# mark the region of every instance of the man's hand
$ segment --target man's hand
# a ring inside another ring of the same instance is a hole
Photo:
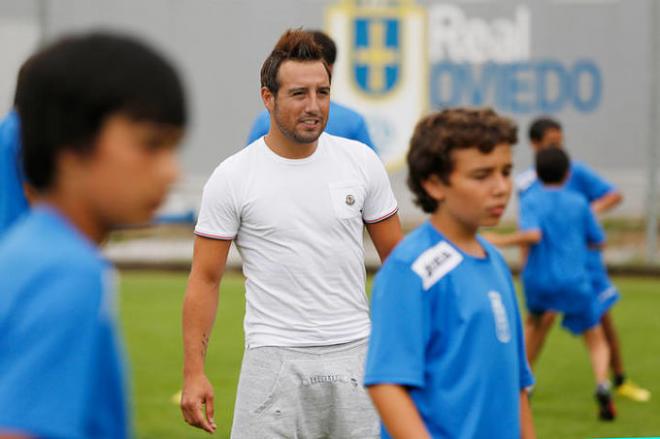
[[[201,374],[194,377],[186,378],[184,381],[180,406],[185,420],[188,424],[202,429],[210,433],[214,433],[217,428],[214,419],[214,392],[211,384],[205,375]]]

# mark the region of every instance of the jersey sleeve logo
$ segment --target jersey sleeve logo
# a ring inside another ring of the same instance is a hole
[[[534,169],[528,169],[515,177],[515,185],[518,192],[523,192],[530,188],[537,179],[536,173]]]
[[[413,271],[419,275],[422,280],[424,289],[427,290],[453,269],[460,264],[463,259],[462,255],[444,240],[433,247],[427,250],[416,259],[412,266]]]
[[[511,339],[511,334],[508,319],[504,305],[503,305],[500,293],[495,291],[491,291],[487,293],[490,300],[492,312],[494,317],[496,337],[501,343],[508,343]]]

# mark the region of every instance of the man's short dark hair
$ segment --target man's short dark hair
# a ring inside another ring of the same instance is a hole
[[[544,136],[547,131],[553,129],[561,131],[562,129],[561,124],[557,120],[547,117],[536,118],[530,125],[528,134],[530,140],[534,142],[540,142]]]
[[[485,154],[492,152],[497,145],[504,144],[514,145],[517,141],[517,127],[512,120],[500,116],[490,108],[478,109],[454,108],[431,114],[421,119],[417,124],[411,139],[407,159],[409,173],[407,183],[415,197],[415,203],[428,213],[434,212],[438,206],[438,202],[427,194],[421,184],[433,175],[448,184],[450,175],[453,170],[452,151],[459,149],[475,148]]]
[[[559,184],[563,182],[569,171],[570,163],[570,159],[567,153],[562,149],[556,146],[551,146],[551,147],[538,151],[535,156],[536,172],[539,179],[545,184]]]
[[[67,36],[47,46],[29,58],[21,68],[15,100],[20,119],[24,166],[27,180],[38,190],[45,190],[54,182],[56,159],[60,152],[67,149],[83,154],[94,150],[96,138],[105,120],[111,115],[121,114],[135,121],[146,121],[180,127],[185,127],[187,116],[183,86],[177,73],[172,65],[152,49],[132,38],[105,32]]]
[[[309,31],[312,36],[314,40],[321,48],[323,57],[327,64],[330,66],[334,65],[335,61],[336,61],[337,51],[336,45],[332,39],[325,33],[319,30],[311,30]]]
[[[280,67],[282,63],[289,60],[302,62],[321,61],[325,68],[329,78],[332,78],[328,65],[323,56],[322,48],[314,39],[310,32],[299,29],[288,29],[280,38],[272,51],[263,64],[261,70],[261,86],[267,88],[273,95],[277,95],[280,86],[277,77]]]

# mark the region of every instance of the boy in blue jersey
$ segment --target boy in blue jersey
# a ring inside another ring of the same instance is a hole
[[[328,120],[325,131],[330,134],[358,141],[364,143],[376,152],[378,152],[370,137],[365,119],[362,115],[351,109],[335,102],[331,100]],[[315,42],[320,46],[323,57],[327,64],[331,73],[337,55],[337,50],[334,42],[326,33],[316,30],[309,31]],[[247,140],[248,145],[267,134],[270,128],[270,114],[265,108],[257,117],[254,122]]]
[[[600,247],[604,244],[605,236],[586,200],[579,194],[566,188],[564,184],[568,176],[570,162],[567,154],[559,148],[550,148],[539,151],[536,155],[536,173],[542,184],[539,188],[528,194],[520,201],[520,231],[507,235],[489,235],[489,240],[498,245],[529,245],[529,251],[522,275],[527,307],[532,321],[537,321],[560,312],[565,314],[562,325],[575,335],[583,335],[588,349],[597,386],[595,395],[599,405],[599,418],[603,420],[614,420],[615,412],[610,393],[610,384],[608,379],[609,349],[600,321],[604,309],[593,292],[593,287],[588,269],[588,247]],[[542,344],[547,332],[540,329],[541,324],[527,325],[526,337],[528,345],[535,342]]]
[[[618,301],[620,296],[618,291],[609,278],[601,250],[596,247],[588,251],[588,266],[594,293],[605,312],[602,316],[601,322],[611,353],[610,365],[617,394],[639,402],[644,402],[650,399],[651,393],[646,389],[642,388],[626,377],[618,333],[609,309]],[[570,172],[565,184],[566,188],[577,192],[587,200],[596,215],[609,211],[621,203],[623,196],[617,188],[583,163],[572,160],[570,167]],[[529,137],[531,146],[536,151],[553,147],[563,148],[563,131],[560,123],[554,119],[544,117],[536,119],[529,127]],[[528,340],[528,355],[532,364],[540,352],[545,336],[554,322],[554,315],[548,314],[541,318],[533,320],[528,319],[526,323],[534,326],[538,338]],[[537,190],[541,185],[533,169],[529,169],[516,177],[516,185],[521,202],[529,194]]]
[[[17,87],[16,106],[21,122],[21,137],[25,177],[38,193],[36,206],[0,240],[0,438],[93,438],[121,439],[131,436],[121,348],[118,340],[112,268],[97,248],[114,226],[147,223],[178,173],[175,154],[186,118],[182,85],[173,67],[156,52],[133,39],[105,33],[93,33],[67,37],[42,49],[25,62]]]
[[[521,322],[510,271],[499,252],[477,234],[479,227],[496,225],[504,211],[511,192],[512,145],[516,142],[516,126],[491,110],[449,109],[423,118],[415,128],[407,158],[409,170],[408,183],[422,209],[432,215],[429,220],[409,234],[393,251],[376,277],[372,295],[372,327],[366,369],[365,383],[383,421],[382,437],[447,438],[535,438],[526,389],[534,383],[526,360]]]

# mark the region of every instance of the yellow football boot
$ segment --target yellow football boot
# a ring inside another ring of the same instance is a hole
[[[620,385],[615,388],[617,395],[625,397],[634,401],[641,402],[645,402],[649,401],[651,397],[651,393],[650,391],[639,386],[635,383],[628,379],[627,379]]]

